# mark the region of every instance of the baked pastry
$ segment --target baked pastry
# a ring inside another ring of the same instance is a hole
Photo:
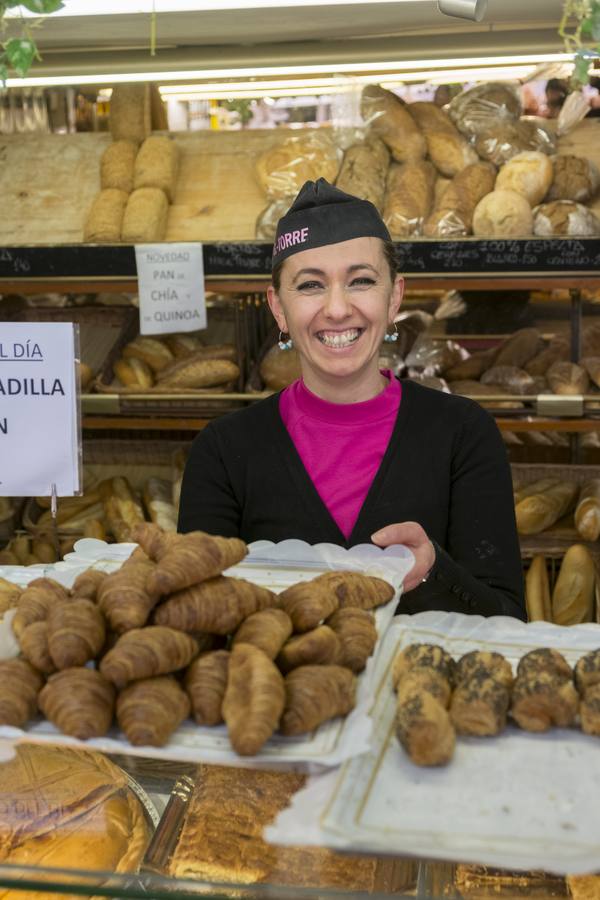
[[[93,243],[118,243],[121,239],[121,235],[124,217],[129,195],[122,190],[107,188],[99,192],[94,199],[84,224],[83,235],[83,241]]]
[[[457,685],[470,679],[478,670],[482,669],[486,671],[490,677],[508,689],[512,686],[514,679],[511,664],[499,653],[491,651],[471,651],[459,658],[454,671],[454,680]]]
[[[100,586],[106,578],[108,573],[93,568],[89,568],[78,576],[75,580],[72,587],[72,593],[73,597],[90,600],[95,602],[97,598],[97,593]]]
[[[167,627],[150,626],[145,628],[131,630],[122,635],[111,650],[101,659],[100,668],[102,675],[120,689],[131,681],[169,673],[185,668],[198,653],[198,644],[191,636]]]
[[[430,213],[434,202],[434,188],[436,180],[436,172],[431,163],[423,160],[401,164],[393,163],[388,170],[383,215],[384,221],[392,237],[406,237],[420,234],[425,220]]]
[[[52,606],[66,601],[70,596],[64,587],[52,579],[46,578],[38,578],[31,582],[20,595],[15,615],[12,624],[13,631],[18,638],[25,627],[37,621],[46,619]]]
[[[335,632],[339,641],[338,658],[334,661],[341,665],[346,666],[356,673],[363,670],[374,649],[377,639],[377,631],[372,613],[356,607],[346,607],[337,611],[326,620],[326,625]]]
[[[173,676],[164,676],[145,678],[128,685],[117,697],[116,710],[117,721],[129,742],[135,746],[163,746],[175,730],[190,714],[190,700]]]
[[[529,202],[523,195],[511,190],[496,189],[481,199],[474,210],[473,219],[473,232],[474,236],[495,237],[527,236],[533,233],[533,214]]]
[[[132,533],[132,538],[140,547],[148,558],[155,562],[159,561],[171,547],[175,546],[180,542],[181,537],[165,531],[156,523],[144,522],[137,524]]]
[[[414,643],[403,649],[396,657],[393,664],[392,681],[395,688],[408,672],[415,668],[425,668],[432,669],[444,677],[451,686],[453,682],[455,666],[453,658],[441,647],[437,645],[421,643]]]
[[[306,665],[330,664],[337,663],[340,650],[340,642],[335,632],[328,625],[322,625],[312,630],[291,638],[283,647],[277,657],[276,662],[282,672],[286,673],[299,666]]]
[[[396,734],[401,745],[413,763],[422,766],[437,766],[447,764],[453,755],[455,744],[455,733],[447,710],[427,691],[416,691],[407,697],[398,699],[395,722]]]
[[[400,701],[408,700],[413,694],[423,692],[428,693],[445,708],[449,707],[452,691],[451,683],[438,670],[424,666],[410,669],[395,685],[395,690]]]
[[[574,724],[579,708],[579,696],[572,681],[559,677],[547,671],[518,676],[514,684],[510,712],[511,716],[521,728],[528,731],[543,732],[553,726],[568,727]]]
[[[239,642],[252,644],[262,650],[271,659],[275,659],[281,649],[292,633],[293,629],[292,621],[286,612],[277,608],[268,608],[252,614],[243,621],[237,630],[232,641],[234,647]]]
[[[33,623],[25,628],[21,633],[19,639],[19,644],[24,657],[28,660],[35,669],[47,675],[56,671],[56,666],[50,655],[49,649],[48,632],[48,620]]]
[[[394,588],[387,582],[382,579],[351,572],[336,571],[325,573],[307,582],[299,583],[287,589],[279,595],[280,606],[291,616],[295,631],[308,631],[315,627],[339,608],[352,607],[370,609],[388,602],[394,595]]]
[[[285,707],[280,725],[280,731],[285,735],[297,735],[315,730],[320,724],[338,716],[346,716],[355,706],[356,678],[349,669],[336,665],[307,665],[294,669],[285,677]]]
[[[134,190],[129,196],[123,216],[121,234],[121,241],[132,244],[147,242],[159,242],[164,240],[167,231],[168,201],[167,197],[163,190],[153,187],[145,187]]]
[[[600,683],[595,683],[586,688],[583,698],[580,705],[580,711],[581,727],[585,734],[600,736]]]
[[[225,635],[234,632],[249,615],[277,605],[277,595],[267,589],[244,580],[225,576],[218,576],[178,592],[169,597],[155,612],[154,619],[157,624],[168,626],[187,632],[202,632]]]
[[[453,693],[450,705],[450,719],[457,733],[475,736],[489,736],[499,734],[506,727],[506,717],[510,702],[510,689],[492,676],[487,668],[482,665],[471,670],[468,676],[458,684]]]
[[[21,727],[37,713],[37,698],[44,682],[42,675],[26,660],[18,658],[7,660],[0,660],[0,724]]]
[[[222,707],[223,717],[227,725],[230,741],[235,751],[242,756],[256,755],[277,728],[286,702],[286,696],[283,678],[275,665],[263,651],[250,644],[238,643],[232,650],[230,655],[227,686]]]
[[[174,201],[179,159],[178,149],[174,140],[165,135],[150,135],[142,144],[135,159],[133,178],[133,189],[146,188],[158,188],[163,190],[170,204]]]
[[[38,699],[39,708],[46,718],[65,734],[73,736],[82,740],[106,734],[112,722],[114,707],[115,689],[98,670],[83,667],[65,669],[52,675],[40,692]]]
[[[111,628],[119,634],[135,628],[139,628],[146,624],[150,613],[158,599],[158,594],[148,592],[147,585],[149,577],[154,571],[155,565],[148,560],[130,558],[119,570],[109,575],[103,580],[98,589],[97,600],[98,606],[104,614]]]
[[[519,678],[534,675],[544,672],[561,679],[571,681],[573,678],[573,670],[567,661],[560,652],[552,648],[538,648],[522,656],[517,667],[517,677]]]
[[[568,200],[558,200],[547,203],[543,203],[534,210],[534,218],[533,231],[536,236],[596,236],[600,234],[600,220],[594,211],[579,203]]]
[[[129,194],[133,189],[133,179],[134,165],[137,152],[137,145],[131,141],[125,140],[117,140],[108,145],[102,156],[100,162],[100,170],[101,188],[106,189],[110,188],[119,190]]]
[[[152,594],[167,595],[215,577],[228,568],[241,561],[247,554],[246,543],[236,538],[215,537],[200,531],[196,531],[178,537],[169,543],[166,552],[162,554],[156,568],[148,579],[147,588]]]
[[[185,681],[185,688],[191,701],[192,713],[197,724],[211,726],[223,723],[222,707],[228,680],[229,652],[225,650],[216,650],[211,652],[204,653],[191,663],[186,672]]]
[[[54,607],[50,612],[47,622],[47,643],[50,656],[55,668],[64,669],[83,665],[97,656],[104,645],[106,634],[104,617],[98,608],[91,600],[77,599],[71,602]]]
[[[424,136],[408,111],[406,104],[394,93],[374,84],[363,87],[361,99],[361,114],[373,133],[385,143],[397,162],[414,162],[426,157],[427,147]]]
[[[600,650],[590,651],[579,659],[574,668],[574,677],[577,688],[584,697],[588,689],[600,684]]]

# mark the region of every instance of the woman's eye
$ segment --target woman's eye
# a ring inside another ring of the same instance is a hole
[[[376,281],[372,278],[367,276],[363,276],[352,279],[351,286],[358,285],[365,285],[370,286],[375,285]]]
[[[322,288],[322,284],[317,281],[307,281],[302,283],[298,286],[298,290],[302,291],[303,290],[312,290]]]

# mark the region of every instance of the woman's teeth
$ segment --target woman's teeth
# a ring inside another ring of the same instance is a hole
[[[353,329],[342,332],[319,332],[317,336],[321,343],[331,347],[343,347],[348,346],[356,341],[362,332],[362,329]]]

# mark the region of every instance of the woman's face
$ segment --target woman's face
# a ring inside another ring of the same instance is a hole
[[[272,286],[268,291],[268,302],[281,331],[289,333],[300,356],[303,376],[309,387],[325,380],[349,378],[353,380],[377,372],[379,349],[385,333],[398,311],[402,297],[403,281],[399,276],[392,285],[381,239],[371,237],[361,237],[325,247],[298,252],[287,259],[282,269],[280,289],[277,293]]]

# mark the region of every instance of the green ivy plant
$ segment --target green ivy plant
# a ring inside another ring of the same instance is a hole
[[[7,19],[6,14],[8,10],[18,7],[24,7],[30,11],[42,17],[57,11],[64,6],[63,0],[0,0],[0,85],[4,85],[12,70],[18,77],[25,77],[35,59],[41,59],[33,35],[34,29],[40,25],[40,20],[30,20],[23,17]]]
[[[563,7],[563,14],[559,27],[559,35],[564,41],[566,52],[574,54],[574,68],[571,80],[574,88],[578,88],[588,83],[593,62],[600,57],[600,0],[564,0]]]

